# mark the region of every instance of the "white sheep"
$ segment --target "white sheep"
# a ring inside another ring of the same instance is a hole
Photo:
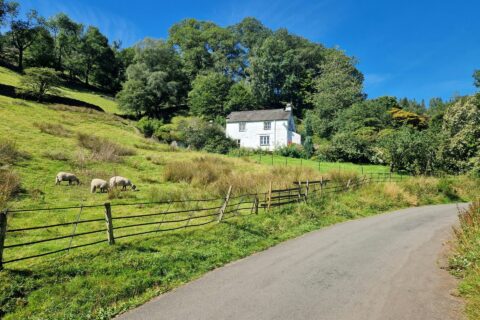
[[[80,184],[80,180],[74,174],[66,172],[60,172],[56,175],[55,184],[57,185],[61,183],[63,181],[68,181],[69,186],[70,185],[74,182],[76,182],[78,186]]]
[[[121,186],[122,188],[122,190],[126,190],[127,186],[131,186],[131,189],[134,190],[136,189],[136,186],[128,179],[124,177],[119,176],[115,176],[111,178],[110,177],[109,184],[110,188],[115,188],[113,187]]]
[[[93,179],[91,182],[91,193],[95,193],[98,188],[101,191],[99,192],[104,192],[108,191],[108,182],[102,179]]]

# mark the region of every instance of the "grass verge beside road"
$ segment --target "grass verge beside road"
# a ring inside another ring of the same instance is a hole
[[[460,213],[460,227],[455,230],[457,238],[456,251],[450,262],[450,266],[452,273],[461,279],[459,289],[461,296],[466,299],[466,312],[468,319],[475,320],[480,319],[480,197],[472,203],[468,209]]]

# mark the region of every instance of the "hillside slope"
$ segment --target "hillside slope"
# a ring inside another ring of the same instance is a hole
[[[105,111],[109,113],[115,113],[120,114],[122,113],[118,106],[113,97],[109,97],[86,89],[62,87],[60,89],[61,95],[66,97],[82,101],[96,105],[100,107]],[[22,75],[11,70],[7,68],[0,66],[0,84],[4,84],[13,86],[18,87],[21,79]]]

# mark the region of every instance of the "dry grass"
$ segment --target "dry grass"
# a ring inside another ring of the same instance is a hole
[[[121,146],[105,138],[95,136],[83,133],[79,133],[77,137],[79,145],[91,151],[91,156],[92,160],[103,161],[110,161],[117,162],[121,161],[121,157],[124,156],[134,155],[135,151],[131,149]]]
[[[53,160],[62,161],[66,161],[70,160],[70,156],[64,152],[60,150],[54,150],[50,151],[47,151],[43,153],[43,156],[46,158]]]
[[[271,182],[274,188],[283,188],[292,187],[295,181],[310,179],[320,179],[320,174],[312,168],[288,167],[256,168],[248,171],[232,170],[236,163],[233,159],[228,161],[220,158],[209,156],[195,158],[191,161],[183,161],[167,163],[164,170],[164,180],[170,182],[180,182],[189,183],[194,187],[206,189],[216,195],[223,195],[231,185],[234,194],[241,194],[263,192],[267,191]]]
[[[12,165],[21,160],[29,158],[27,153],[19,151],[14,141],[2,139],[1,141],[0,139],[0,166],[3,165]]]
[[[18,175],[14,171],[10,170],[0,170],[0,210],[6,207],[8,201],[16,194],[20,191],[20,179]]]
[[[359,172],[344,170],[345,171],[336,170],[332,170],[328,172],[327,172],[326,176],[332,183],[337,184],[346,185],[350,180],[352,184],[356,182],[360,179],[360,175],[357,173]]]
[[[401,187],[401,186],[396,183],[389,182],[384,184],[384,188],[383,191],[387,197],[388,197],[395,201],[406,201],[409,205],[413,206],[417,206],[419,204],[419,200],[417,196],[408,192]]]
[[[43,122],[41,123],[35,122],[33,125],[37,128],[43,133],[49,134],[51,135],[64,137],[68,137],[72,135],[72,131],[64,127],[63,125],[55,123],[47,123]]]
[[[165,157],[158,155],[150,155],[146,156],[146,159],[153,163],[153,164],[158,165],[162,165],[162,166],[167,164],[167,161]]]

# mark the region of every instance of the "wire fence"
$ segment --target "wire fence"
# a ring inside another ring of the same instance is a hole
[[[273,208],[307,201],[310,195],[321,196],[332,193],[344,192],[371,182],[398,181],[404,178],[382,173],[370,173],[361,177],[349,180],[345,183],[331,181],[327,179],[294,182],[292,188],[274,189],[271,183],[267,192],[232,196],[232,186],[223,198],[195,199],[155,202],[126,203],[71,206],[66,207],[7,210],[0,213],[0,270],[7,264],[55,254],[102,243],[115,244],[118,240],[129,237],[200,227],[234,218],[258,214],[260,210],[268,211]],[[39,221],[49,220],[58,222],[24,227],[17,227],[8,221],[8,217],[18,215],[32,215]]]

